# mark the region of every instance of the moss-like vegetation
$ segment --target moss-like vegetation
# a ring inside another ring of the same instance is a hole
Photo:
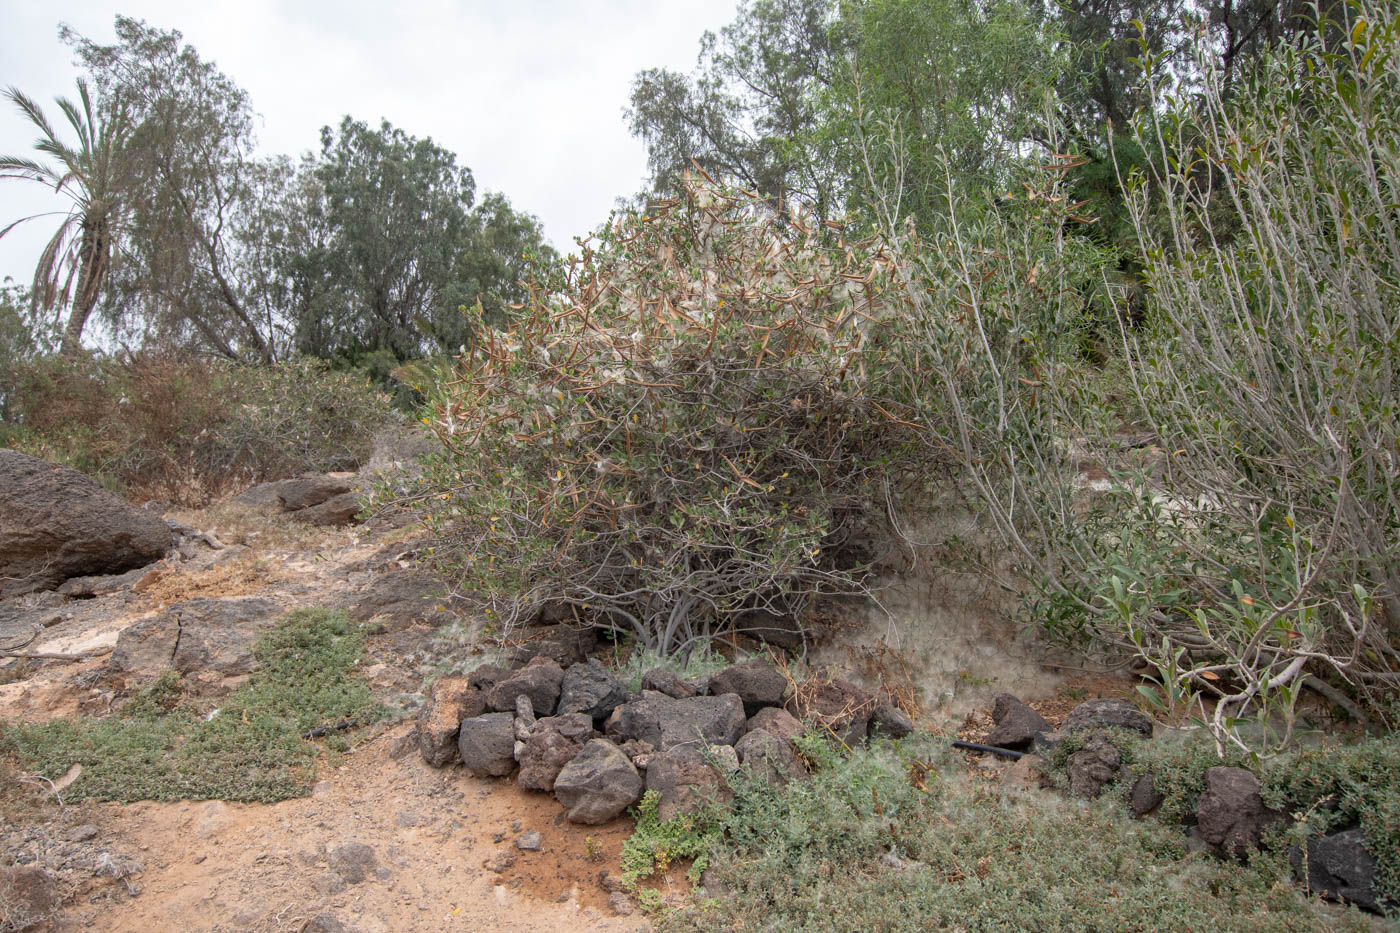
[[[951,755],[925,741],[821,757],[826,764],[809,780],[778,791],[756,784],[739,785],[734,810],[724,826],[724,842],[711,852],[710,875],[726,889],[724,895],[657,918],[662,930],[998,930],[1085,931],[1128,930],[1277,931],[1370,928],[1360,913],[1322,912],[1292,885],[1283,859],[1267,855],[1248,866],[1188,855],[1181,830],[1153,821],[1134,822],[1118,800],[1083,803],[1048,795],[1029,795],[960,774]]]
[[[172,671],[150,685],[118,714],[102,719],[57,720],[41,724],[0,727],[0,750],[13,755],[24,769],[56,779],[77,762],[83,773],[64,796],[125,802],[140,800],[212,799],[270,802],[306,794],[312,786],[320,745],[301,737],[315,728],[332,727],[326,746],[343,748],[344,733],[333,728],[343,723],[366,724],[378,718],[379,710],[366,684],[351,672],[363,649],[363,637],[342,611],[300,610],[288,614],[255,647],[259,668],[216,709],[206,709],[182,694],[180,678]]]

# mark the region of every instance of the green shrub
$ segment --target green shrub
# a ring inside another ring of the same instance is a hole
[[[180,678],[171,671],[146,687],[117,714],[101,719],[55,720],[39,725],[0,725],[0,750],[14,756],[24,769],[53,779],[63,775],[73,764],[82,764],[83,772],[65,796],[125,802],[141,800],[215,799],[270,802],[306,794],[314,781],[319,746],[301,737],[312,729],[350,723],[367,726],[380,714],[365,682],[352,673],[363,648],[363,637],[342,612],[299,610],[288,614],[255,647],[259,668],[213,711],[182,696]],[[333,747],[344,742],[338,730],[327,743]]]
[[[641,646],[666,654],[720,632],[744,629],[746,618],[765,611],[799,619],[824,594],[864,592],[862,557],[847,546],[855,532],[884,514],[873,492],[892,463],[906,453],[902,429],[882,413],[878,400],[887,355],[873,323],[886,314],[890,264],[878,247],[863,242],[831,244],[797,219],[778,217],[755,197],[694,180],[681,198],[621,217],[554,281],[537,284],[505,334],[474,323],[480,338],[433,403],[428,422],[449,450],[429,477],[439,530],[438,563],[507,627],[551,603],[573,605],[584,617],[630,634]]]
[[[368,456],[375,431],[393,416],[386,400],[353,374],[330,372],[314,361],[299,360],[268,367],[239,366],[185,356],[143,353],[120,357],[69,359],[47,356],[17,367],[10,445],[38,457],[71,466],[92,475],[111,488],[137,497],[162,498],[186,505],[198,505],[229,488],[308,471],[352,469]]]

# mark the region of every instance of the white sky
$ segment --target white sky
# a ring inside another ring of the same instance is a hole
[[[52,99],[75,95],[73,55],[56,37],[60,21],[102,43],[112,42],[114,15],[130,15],[160,29],[174,29],[247,92],[262,118],[258,133],[261,152],[295,154],[319,148],[319,129],[347,114],[375,126],[382,117],[416,137],[429,136],[473,170],[478,191],[502,190],[516,207],[541,217],[548,238],[563,251],[605,219],[616,198],[639,191],[646,175],[645,150],[628,132],[623,115],[632,76],[642,68],[661,66],[688,72],[694,67],[702,31],[717,30],[733,18],[737,0],[410,0],[394,3],[359,0],[208,0],[197,2],[166,0],[0,0],[0,87],[15,86],[40,102],[61,136],[66,125]],[[0,274],[28,284],[37,255],[58,221],[47,217],[23,225],[0,240]],[[24,214],[63,208],[67,203],[33,183],[6,179],[0,186],[0,227]],[[5,100],[0,108],[0,154],[29,155],[37,133]]]

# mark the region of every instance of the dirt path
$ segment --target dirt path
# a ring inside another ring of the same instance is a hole
[[[349,753],[325,756],[313,795],[270,805],[202,801],[64,806],[31,782],[9,796],[27,795],[22,820],[9,808],[0,839],[17,864],[41,865],[60,878],[68,901],[46,927],[58,931],[351,931],[361,933],[461,930],[526,931],[635,930],[649,927],[641,914],[618,914],[599,878],[615,866],[632,822],[625,817],[606,827],[570,827],[553,798],[521,791],[510,782],[473,779],[458,766],[436,771],[422,762],[405,721],[381,732],[360,734]],[[9,635],[38,631],[27,652],[64,653],[109,649],[122,629],[183,598],[255,595],[273,599],[280,607],[376,605],[391,588],[410,589],[403,563],[392,559],[396,544],[412,536],[392,523],[347,531],[308,532],[226,507],[183,519],[222,522],[221,537],[249,545],[167,566],[143,585],[81,599],[35,598],[9,611]],[[102,675],[106,659],[102,655],[80,662],[33,661],[9,668],[0,689],[0,722],[105,714],[119,698]],[[411,703],[427,672],[442,616],[430,605],[419,623],[394,620],[372,643],[363,667],[377,693],[390,703]],[[534,831],[540,834],[538,851],[516,847]],[[405,612],[390,599],[386,612]],[[12,785],[22,776],[3,774]]]

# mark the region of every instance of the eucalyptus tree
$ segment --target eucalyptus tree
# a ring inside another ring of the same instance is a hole
[[[34,274],[30,300],[35,308],[69,307],[61,351],[70,357],[80,350],[82,333],[109,279],[131,205],[133,176],[127,148],[132,128],[127,109],[121,105],[105,106],[95,101],[86,81],[77,81],[78,101],[60,98],[56,101],[77,141],[64,142],[38,103],[12,86],[3,92],[40,134],[33,148],[47,159],[42,161],[18,156],[0,156],[0,177],[31,181],[49,187],[69,202],[60,224],[40,254]],[[45,213],[18,218],[0,230],[0,238],[25,221],[54,215]]]

